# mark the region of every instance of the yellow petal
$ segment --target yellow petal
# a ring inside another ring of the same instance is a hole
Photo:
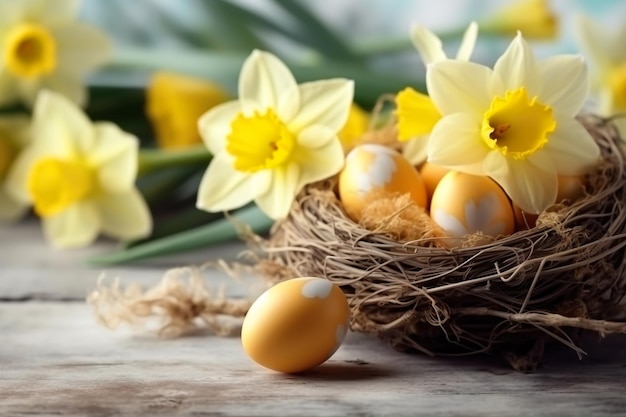
[[[427,71],[427,83],[429,95],[438,110],[444,115],[460,112],[466,112],[481,117],[483,112],[489,107],[492,99],[490,91],[501,90],[502,86],[497,84],[498,80],[493,78],[491,69],[485,66],[470,62],[454,60],[446,60],[433,63]]]
[[[239,101],[230,101],[216,106],[205,113],[198,119],[198,129],[205,145],[211,153],[214,155],[222,151],[225,147],[225,140],[231,130],[231,123],[241,111],[241,105]]]
[[[581,109],[587,96],[589,87],[587,68],[582,57],[578,56],[559,55],[551,57],[539,63],[539,70],[543,82],[543,86],[540,97],[541,102],[558,110],[560,115],[561,114],[573,117],[576,116]]]
[[[132,189],[137,175],[139,142],[136,137],[123,131],[115,124],[108,122],[102,122],[94,124],[95,139],[92,147],[86,154],[87,162],[96,168],[100,186],[109,193],[118,193]]]
[[[486,33],[490,33],[502,35],[510,35],[514,34],[518,31],[522,31],[525,36],[529,38],[546,39],[552,39],[557,35],[558,27],[558,20],[556,15],[550,10],[547,0],[519,0],[509,3],[501,9],[497,11],[491,16],[480,22],[481,29]]]
[[[396,99],[396,114],[398,122],[398,139],[401,141],[407,141],[414,138],[425,135],[430,133],[435,125],[441,118],[441,114],[435,106],[430,97],[415,90],[409,87],[397,94]]]
[[[467,114],[463,113],[456,113],[442,118],[433,130],[428,141],[428,161],[441,166],[476,175],[486,175],[482,163],[489,150],[480,137],[480,123]]]
[[[60,248],[74,248],[87,246],[96,240],[100,229],[100,218],[94,205],[90,202],[79,202],[69,207],[58,215],[42,219],[42,224],[46,238],[51,242],[53,246]]]
[[[338,136],[345,149],[350,149],[357,145],[361,137],[369,130],[370,117],[369,113],[364,110],[354,102],[350,108],[348,118],[345,124],[338,133]]]
[[[260,110],[270,107],[274,108],[278,107],[280,97],[298,88],[296,81],[288,67],[279,59],[271,53],[255,50],[246,60],[243,65],[239,79],[239,97],[242,102],[250,102],[255,104]]]
[[[255,201],[261,210],[272,219],[277,220],[285,218],[288,214],[298,190],[298,185],[300,182],[300,167],[294,163],[290,163],[272,171],[272,177],[269,189],[264,193],[257,196]]]
[[[446,55],[443,49],[441,40],[431,31],[425,27],[416,25],[411,28],[411,39],[425,65],[442,60],[446,59]]]
[[[518,34],[500,58],[496,62],[494,66],[494,75],[502,81],[505,90],[514,90],[520,87],[525,87],[531,97],[536,96],[540,94],[542,85],[539,76],[534,55],[529,45],[523,38],[519,32]]]
[[[271,171],[265,170],[252,174],[241,172],[234,169],[232,157],[225,152],[215,155],[203,177],[199,186],[196,206],[200,209],[212,212],[224,211],[238,208],[253,200],[256,196],[267,191],[270,185]]]
[[[304,128],[311,125],[321,125],[327,127],[337,133],[346,123],[353,98],[354,90],[354,81],[343,79],[329,79],[305,83],[299,86],[301,102],[301,106],[298,112],[292,120],[286,121],[292,133],[297,134]]]
[[[131,190],[120,193],[104,195],[94,200],[94,204],[100,217],[102,233],[114,238],[122,240],[127,240],[136,239],[148,236],[152,229],[152,221],[150,211],[144,199],[137,189],[133,188]]]

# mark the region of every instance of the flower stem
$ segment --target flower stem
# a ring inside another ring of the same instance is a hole
[[[183,166],[191,164],[208,163],[211,159],[211,155],[203,145],[198,145],[193,147],[177,150],[149,149],[141,149],[139,153],[139,174],[141,175],[168,167],[177,166]]]

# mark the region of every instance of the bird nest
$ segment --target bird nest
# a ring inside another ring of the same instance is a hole
[[[540,362],[545,341],[556,340],[582,353],[576,342],[583,329],[601,334],[626,333],[626,275],[626,173],[619,135],[610,121],[593,116],[585,116],[580,119],[601,148],[602,162],[586,179],[586,196],[574,202],[555,205],[540,215],[535,227],[495,240],[478,235],[468,237],[462,247],[448,249],[437,244],[440,233],[427,214],[401,199],[382,205],[393,209],[377,225],[365,227],[350,220],[337,197],[335,179],[308,186],[297,198],[288,217],[275,226],[269,239],[261,242],[258,266],[271,281],[296,276],[321,276],[339,285],[347,295],[352,312],[351,326],[353,330],[374,334],[388,341],[394,348],[436,355],[472,354],[485,352],[503,354],[515,369],[530,370]]]

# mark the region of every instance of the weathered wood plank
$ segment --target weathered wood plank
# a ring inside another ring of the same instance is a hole
[[[626,337],[614,337],[599,345],[595,339],[584,343],[591,356],[579,362],[571,351],[559,348],[550,351],[545,366],[536,373],[527,375],[514,372],[494,358],[475,358],[437,359],[394,352],[383,343],[368,336],[353,334],[330,361],[313,371],[302,375],[283,375],[264,370],[248,360],[241,349],[239,339],[199,335],[172,340],[159,340],[147,334],[140,335],[124,330],[112,333],[97,326],[91,316],[89,307],[81,303],[31,302],[27,303],[0,303],[0,415],[14,416],[35,415],[93,416],[140,415],[199,416],[381,416],[451,416],[470,415],[493,416],[597,416],[624,415],[626,399],[623,393],[626,376]]]

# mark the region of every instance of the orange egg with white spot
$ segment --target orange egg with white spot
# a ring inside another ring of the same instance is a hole
[[[427,195],[424,183],[418,171],[403,155],[388,147],[375,144],[364,144],[356,147],[348,153],[344,167],[339,176],[339,196],[345,211],[353,220],[358,221],[361,217],[363,209],[371,202],[383,197],[391,197],[408,193],[413,201],[420,207],[427,207]]]
[[[511,234],[515,231],[515,221],[512,206],[506,194],[495,181],[488,177],[471,175],[450,170],[441,180],[436,188],[431,201],[430,210],[431,217],[450,237],[459,238],[478,232],[494,237]],[[460,242],[451,239],[453,245]]]
[[[339,287],[326,279],[310,277],[292,279],[278,283],[263,293],[251,306],[242,324],[241,339],[244,350],[249,357],[260,365],[279,372],[294,373],[305,371],[321,364],[331,357],[341,344],[347,332],[349,324],[350,312],[346,297]]]

